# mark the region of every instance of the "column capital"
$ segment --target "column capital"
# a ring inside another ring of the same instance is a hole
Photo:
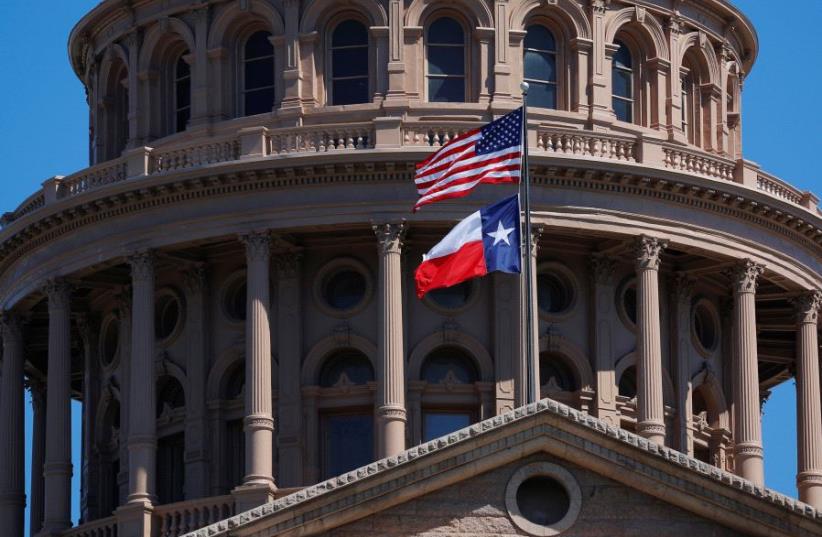
[[[734,288],[734,293],[738,294],[745,293],[755,293],[758,285],[758,279],[764,272],[764,266],[757,263],[749,259],[745,259],[730,269],[726,273],[731,280]]]
[[[127,259],[131,269],[132,280],[145,282],[149,281],[153,281],[154,277],[155,260],[152,252],[148,251],[142,251],[130,255]]]
[[[594,283],[602,285],[608,285],[612,283],[615,270],[615,262],[605,254],[597,253],[591,256],[589,264],[590,265],[591,275]]]
[[[89,345],[97,332],[90,316],[84,313],[76,315],[76,325],[82,341],[84,345]]]
[[[254,232],[245,234],[239,236],[240,242],[244,244],[248,261],[268,261],[271,255],[270,251],[271,247],[271,238],[269,232]]]
[[[544,229],[541,225],[536,224],[532,224],[531,229],[531,250],[530,254],[532,258],[537,259],[539,250],[539,246],[540,242]],[[525,240],[523,237],[523,242]]]
[[[811,291],[791,299],[791,301],[795,309],[797,324],[818,324],[819,311],[822,306],[822,292],[818,291]]]
[[[303,256],[302,252],[287,252],[276,255],[273,259],[275,270],[279,278],[286,279],[292,279],[298,275]]]
[[[68,309],[70,305],[72,286],[65,280],[61,278],[49,279],[43,287],[43,291],[48,297],[50,308],[64,309]]]
[[[603,14],[606,12],[610,3],[610,0],[589,0],[589,4],[594,13]]]
[[[405,235],[408,229],[407,222],[404,220],[400,222],[386,223],[372,223],[372,228],[375,233],[377,238],[379,251],[383,256],[391,253],[401,253],[404,242]]]
[[[18,339],[22,338],[23,319],[17,314],[10,312],[0,312],[0,336],[5,340]]]
[[[198,265],[188,270],[183,273],[183,284],[187,294],[192,296],[201,294],[205,291],[207,284],[208,268],[204,265]]]
[[[696,282],[694,278],[682,272],[677,272],[673,279],[673,296],[678,304],[690,304],[693,297],[694,289]]]
[[[638,270],[658,270],[660,265],[662,251],[668,247],[668,241],[645,235],[642,235],[636,239],[634,246],[634,250],[636,257],[636,265]]]

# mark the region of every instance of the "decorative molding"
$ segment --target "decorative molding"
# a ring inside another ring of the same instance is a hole
[[[664,240],[644,235],[641,235],[636,241],[634,246],[636,258],[637,270],[658,270],[661,262],[661,253],[667,248],[668,242]]]
[[[155,259],[153,253],[148,251],[143,251],[130,255],[127,260],[131,268],[132,282],[154,282],[154,277]]]
[[[61,278],[56,278],[47,281],[43,288],[43,292],[48,296],[49,308],[66,309],[70,307],[72,287],[67,281]]]
[[[678,303],[689,308],[691,302],[693,298],[694,289],[696,284],[696,279],[683,272],[677,272],[673,279],[673,296]]]
[[[791,301],[794,305],[798,324],[818,324],[819,312],[822,307],[822,291],[812,291],[791,299]]]
[[[271,238],[269,232],[252,232],[254,233],[244,234],[239,236],[240,242],[245,246],[246,250],[247,262],[253,262],[257,261],[264,262],[268,262],[271,256]]]
[[[372,228],[375,233],[377,238],[379,251],[383,255],[387,255],[392,253],[397,254],[401,253],[404,242],[404,237],[408,230],[407,222],[404,220],[400,223],[382,223],[380,224],[372,223]]]
[[[589,264],[592,278],[594,283],[601,285],[611,285],[613,282],[613,278],[615,271],[615,262],[608,256],[604,254],[593,254],[590,258]]]
[[[755,293],[758,286],[760,276],[764,273],[764,266],[757,263],[749,259],[745,259],[732,268],[726,271],[726,275],[731,279],[733,284],[735,293]]]
[[[303,257],[303,253],[296,251],[298,252],[289,252],[278,254],[273,257],[273,261],[276,273],[280,279],[293,279],[299,274]]]

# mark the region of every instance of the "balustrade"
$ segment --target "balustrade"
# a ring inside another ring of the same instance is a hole
[[[126,180],[126,163],[122,158],[111,162],[106,162],[102,164],[65,178],[61,182],[61,192],[59,197],[71,197],[102,186],[121,181]]]
[[[118,537],[118,528],[116,518],[112,516],[107,518],[96,520],[68,530],[62,533],[62,537]]]
[[[780,180],[772,176],[760,174],[757,177],[757,181],[756,185],[758,190],[765,192],[772,196],[788,201],[795,204],[801,204],[803,200],[803,193]]]
[[[590,157],[633,162],[637,161],[636,149],[637,145],[636,139],[586,132],[573,132],[554,130],[539,129],[537,133],[537,150],[542,151],[577,156]]]
[[[171,149],[160,152],[152,153],[150,173],[154,174],[176,170],[236,160],[239,158],[239,144],[237,140],[221,140],[208,143]]]
[[[374,148],[374,127],[370,124],[333,126],[303,127],[292,129],[279,129],[270,132],[268,136],[268,155],[281,155],[299,153],[323,152],[343,150],[358,150]]]
[[[439,125],[434,126],[423,124],[412,124],[405,126],[403,134],[403,146],[433,147],[437,148],[445,145],[455,138],[463,134],[476,127],[476,125],[452,126]]]
[[[221,496],[157,506],[155,510],[155,515],[159,529],[158,537],[177,537],[228,518],[235,514],[234,502],[232,496]]]
[[[725,181],[734,181],[734,173],[736,165],[733,161],[692,151],[668,147],[664,147],[664,167],[674,170],[697,174]]]

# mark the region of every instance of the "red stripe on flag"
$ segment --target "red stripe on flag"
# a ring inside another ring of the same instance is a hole
[[[459,250],[449,255],[424,261],[416,270],[415,277],[418,298],[422,298],[425,294],[432,290],[452,286],[475,277],[483,276],[487,274],[486,262],[484,256],[484,248],[481,240],[464,244]]]

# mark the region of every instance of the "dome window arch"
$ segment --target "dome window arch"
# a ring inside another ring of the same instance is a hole
[[[105,102],[103,126],[103,132],[96,135],[104,137],[102,155],[97,156],[103,160],[110,160],[120,157],[127,146],[129,138],[129,103],[128,68],[122,60],[115,58],[111,64],[106,82],[103,102]]]
[[[612,61],[612,106],[617,119],[625,122],[636,123],[635,97],[637,92],[637,87],[638,80],[634,55],[628,46],[624,41],[618,40],[613,43],[616,48]]]
[[[187,60],[188,51],[184,51],[178,55],[173,68],[174,69],[172,90],[173,94],[174,126],[173,132],[177,133],[185,131],[191,116],[191,67]]]
[[[554,33],[548,28],[541,24],[532,24],[527,27],[524,42],[524,79],[530,84],[529,97],[528,101],[530,106],[554,109],[558,108],[558,48]]]
[[[462,25],[455,19],[449,16],[442,16],[433,20],[429,25],[426,31],[426,64],[427,94],[429,102],[467,102],[467,85],[466,32]]]
[[[331,32],[330,43],[330,82],[328,100],[331,105],[346,105],[368,103],[371,99],[369,68],[369,40],[368,29],[365,24],[356,19],[349,18],[337,23]]]
[[[274,47],[271,41],[271,32],[260,30],[249,34],[242,43],[240,50],[241,75],[240,80],[241,88],[240,111],[242,116],[249,116],[272,112],[275,100],[275,79],[274,75],[275,67],[275,54]]]

